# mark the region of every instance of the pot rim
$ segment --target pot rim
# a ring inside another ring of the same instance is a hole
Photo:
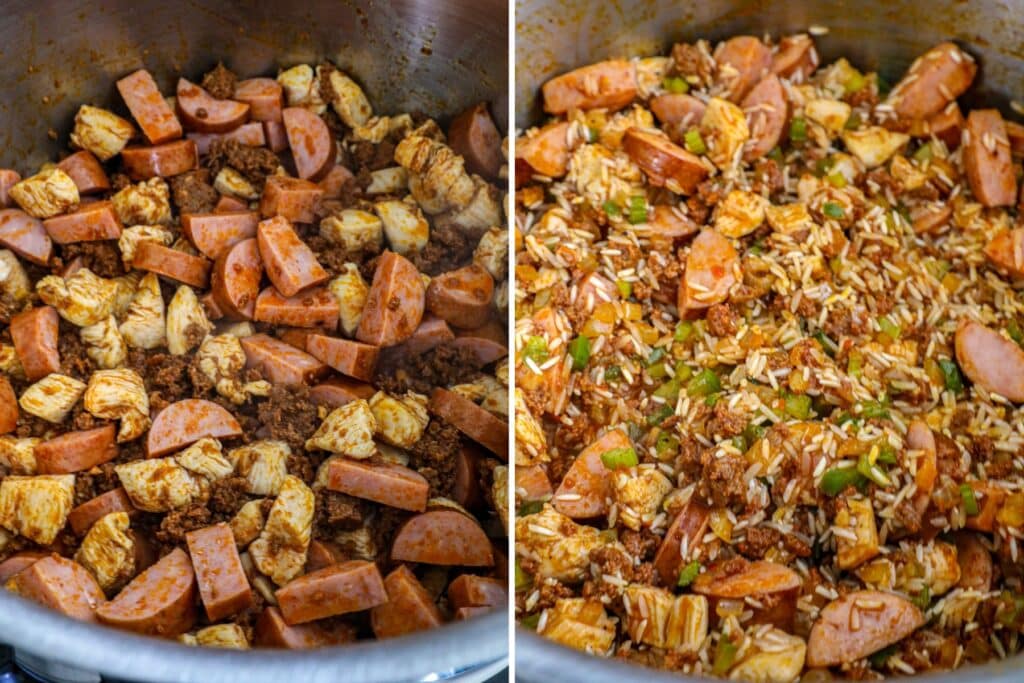
[[[193,647],[153,637],[146,637],[95,624],[82,622],[0,590],[0,639],[18,650],[79,669],[127,680],[142,680],[152,683],[178,683],[187,681],[214,680],[225,683],[278,683],[289,678],[307,683],[336,683],[344,666],[344,680],[386,682],[419,680],[434,673],[440,680],[460,671],[496,661],[507,654],[507,610],[499,610],[483,616],[423,632],[384,641],[362,641],[343,646],[301,651],[258,649],[243,651]]]

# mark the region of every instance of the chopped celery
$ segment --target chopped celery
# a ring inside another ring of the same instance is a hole
[[[822,478],[820,485],[821,490],[828,496],[836,496],[850,486],[856,486],[863,477],[856,467],[848,466],[844,467],[836,467],[826,471]]]
[[[802,420],[807,420],[810,416],[812,400],[808,395],[790,395],[785,398],[784,410],[786,414],[795,419]]]
[[[569,353],[573,360],[572,367],[573,371],[582,371],[587,365],[590,355],[590,343],[587,337],[580,335],[573,339],[568,346]]]
[[[527,340],[524,350],[525,357],[538,364],[542,363],[548,359],[549,353],[547,343],[543,337],[537,336],[530,336]]]
[[[677,76],[673,77],[666,77],[663,81],[663,86],[666,91],[675,94],[686,94],[689,90],[689,85],[685,79]]]
[[[684,138],[685,145],[687,150],[694,154],[699,155],[706,153],[707,149],[706,145],[698,129],[692,128],[685,133]]]
[[[975,516],[979,514],[980,509],[973,488],[967,484],[961,484],[959,487],[960,496],[964,506],[965,513],[970,516]]]
[[[958,367],[955,361],[948,359],[939,359],[938,365],[943,376],[945,387],[949,390],[958,393],[962,392],[964,388],[963,381]]]
[[[700,561],[694,560],[681,569],[677,582],[677,586],[683,588],[688,586],[696,579],[700,572],[701,566]]]
[[[603,464],[609,469],[615,469],[632,467],[638,465],[638,456],[633,448],[615,448],[601,454],[600,458]]]
[[[720,390],[721,386],[719,378],[712,370],[706,368],[691,379],[687,385],[687,394],[692,397],[699,396],[707,396]]]

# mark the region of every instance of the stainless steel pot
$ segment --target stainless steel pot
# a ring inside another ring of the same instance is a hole
[[[1021,119],[1006,106],[1011,98],[1024,98],[1020,83],[1024,70],[1024,3],[1014,0],[937,0],[925,3],[918,0],[838,0],[823,2],[732,0],[699,1],[681,0],[618,0],[610,3],[587,0],[516,0],[516,127],[525,128],[542,120],[536,94],[546,79],[581,65],[611,57],[666,54],[674,42],[699,38],[719,39],[738,34],[779,35],[807,30],[812,25],[829,27],[829,34],[815,38],[824,63],[844,55],[856,65],[880,72],[894,83],[914,58],[942,40],[953,39],[967,48],[981,62],[981,76],[966,100],[996,103],[1006,116]],[[533,683],[556,680],[560,683],[618,683],[641,680],[647,683],[669,683],[695,679],[588,656],[565,648],[520,628],[515,633],[517,678]],[[946,674],[921,677],[931,683],[983,680],[999,683],[1024,680],[1024,655],[1012,660]]]
[[[0,23],[0,76],[6,93],[0,106],[0,165],[27,173],[53,157],[66,142],[76,108],[82,102],[123,108],[114,88],[115,79],[145,65],[167,93],[180,73],[196,77],[221,59],[240,74],[273,74],[278,67],[328,58],[352,73],[363,84],[377,111],[388,113],[417,110],[444,118],[480,100],[490,101],[501,126],[507,126],[507,3],[503,0],[304,0],[300,2],[179,0],[8,0]],[[77,622],[0,591],[0,641],[37,656],[127,681],[325,681],[412,681],[434,674],[440,677],[507,656],[507,616],[501,612],[409,637],[306,652],[259,651],[241,652],[202,650]]]

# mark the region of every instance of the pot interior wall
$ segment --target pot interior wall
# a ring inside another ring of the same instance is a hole
[[[879,71],[894,83],[913,59],[940,41],[952,39],[967,47],[982,62],[981,76],[967,99],[994,101],[1008,114],[1008,99],[1024,97],[1020,85],[1021,63],[1024,52],[1024,2],[1009,0],[937,0],[925,3],[918,0],[841,0],[829,2],[758,1],[750,0],[699,2],[671,0],[624,0],[596,3],[586,0],[518,0],[516,10],[516,126],[523,127],[537,123],[543,117],[536,99],[541,84],[548,78],[581,65],[609,57],[665,54],[674,42],[704,37],[712,41],[739,34],[779,36],[807,30],[812,25],[828,27],[829,34],[815,38],[824,63],[844,55],[858,67]]]
[[[304,0],[300,2],[185,0],[14,0],[4,3],[6,21],[0,22],[0,79],[7,95],[0,104],[0,164],[27,173],[53,157],[66,143],[78,105],[84,102],[125,111],[113,85],[116,79],[142,66],[152,70],[164,94],[172,94],[178,75],[195,78],[221,60],[241,75],[274,75],[279,68],[326,58],[353,74],[365,89],[377,112],[388,114],[417,110],[441,119],[479,101],[489,101],[501,127],[507,125],[507,4],[499,0],[450,0],[428,3],[415,0]]]

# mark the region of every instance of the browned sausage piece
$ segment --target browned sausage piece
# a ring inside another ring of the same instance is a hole
[[[156,145],[182,137],[181,124],[160,92],[153,78],[149,72],[143,69],[117,81],[117,87],[129,110],[151,144]]]
[[[1018,157],[1024,156],[1024,125],[1016,122],[1008,120],[1004,121],[1013,156]],[[956,111],[959,112],[958,106]]]
[[[416,356],[427,352],[442,344],[453,340],[456,337],[446,322],[428,313],[423,316],[422,321],[410,337],[401,344],[384,349],[381,356],[381,364],[387,364],[407,356]]]
[[[924,120],[915,120],[910,127],[909,133],[915,137],[929,138],[933,136],[943,141],[950,150],[955,150],[960,144],[962,136],[962,130],[965,125],[965,120],[957,103],[953,100],[943,110]],[[1006,122],[1009,138],[1014,154],[1018,153],[1013,134],[1010,133],[1011,125],[1020,126]]]
[[[574,109],[588,109],[603,108],[612,111],[620,109],[628,105],[638,95],[632,64],[626,60],[609,60],[582,67],[547,81],[542,87],[545,111],[554,114],[562,114]]]
[[[970,380],[987,391],[999,394],[1016,403],[1024,402],[1024,351],[1016,343],[997,332],[973,320],[962,319],[955,334],[955,347],[956,357],[960,367]]]
[[[193,130],[203,133],[224,133],[240,126],[247,118],[250,105],[232,100],[214,98],[207,91],[181,77],[177,82],[176,97],[176,106],[178,114],[186,126]]]
[[[1024,278],[1024,228],[1016,228],[1012,230],[1004,230],[999,233],[985,246],[984,251],[986,255],[996,268],[1014,278]]]
[[[462,268],[444,273],[431,279],[426,291],[426,306],[430,312],[454,326],[471,329],[479,326],[488,316],[494,291],[494,280],[484,268],[475,263]]]
[[[291,222],[302,223],[313,223],[316,219],[316,213],[324,194],[324,190],[309,180],[279,176],[268,177],[260,203],[261,216],[268,218],[279,216]]]
[[[984,593],[991,590],[994,568],[991,554],[982,541],[979,534],[966,531],[960,531],[955,534],[957,553],[957,558],[961,571],[961,577],[957,585],[965,589],[978,591]]]
[[[23,367],[26,377],[31,381],[35,381],[49,374],[60,370],[60,358],[58,348],[58,334],[59,318],[55,308],[48,306],[44,306],[25,311],[11,318],[9,329],[16,353]]]
[[[304,567],[305,573],[310,573],[338,563],[344,561],[343,554],[340,548],[336,547],[333,543],[316,540],[312,540],[307,551],[307,560]]]
[[[263,334],[258,334],[240,339],[247,361],[247,368],[254,368],[260,371],[264,378],[274,384],[291,385],[306,384],[329,373],[329,368],[312,356],[286,343]]]
[[[200,256],[196,256],[150,241],[142,241],[137,245],[134,259],[132,264],[135,268],[152,272],[201,289],[205,289],[209,282],[211,267],[210,261]]]
[[[221,140],[233,140],[248,146],[261,147],[266,144],[265,134],[263,124],[259,122],[249,122],[241,125],[227,133],[188,133],[186,137],[195,142],[200,155],[207,155],[214,141]]]
[[[691,245],[678,293],[678,307],[683,316],[689,312],[703,310],[726,299],[732,286],[737,280],[736,274],[739,264],[739,256],[729,240],[716,231],[705,229],[700,232]]]
[[[68,522],[74,532],[79,536],[84,536],[96,521],[108,514],[115,512],[126,512],[130,515],[137,512],[124,489],[120,487],[95,497],[73,508],[68,515]]]
[[[425,303],[425,289],[418,270],[409,260],[391,251],[385,251],[378,259],[372,282],[355,337],[366,343],[381,347],[393,346],[410,338],[422,320]]]
[[[219,405],[210,401],[199,399],[185,399],[171,404],[158,413],[151,425],[147,439],[147,456],[151,458],[161,456],[181,449],[203,438],[231,438],[241,436],[242,432],[240,425],[231,413]]]
[[[290,298],[303,289],[325,281],[329,276],[317,260],[315,254],[298,236],[288,220],[279,216],[259,222],[257,229],[257,238],[261,257],[268,277],[280,293]]]
[[[195,604],[196,582],[192,565],[187,554],[180,548],[175,548],[172,552],[138,575],[113,599],[99,606],[95,615],[104,623],[141,634],[172,637],[188,631],[196,621]]]
[[[469,574],[464,574],[455,579],[449,586],[447,592],[450,603],[457,609],[464,607],[486,607],[497,608],[507,603],[507,591],[503,583],[492,578],[483,577]]]
[[[428,498],[429,485],[426,479],[415,471],[400,465],[384,462],[362,462],[341,457],[333,459],[328,463],[326,488],[356,497],[400,509],[421,512],[425,510]]]
[[[831,602],[822,609],[817,620],[811,630],[808,640],[806,662],[808,667],[828,667],[858,660],[902,639],[924,624],[924,618],[920,610],[909,601],[897,595],[878,591],[864,590],[851,592]]]
[[[784,37],[779,43],[777,51],[772,58],[771,71],[780,77],[785,78],[794,83],[802,83],[814,72],[819,63],[819,58],[812,38],[806,34],[798,34]]]
[[[38,444],[34,450],[39,474],[61,474],[78,472],[90,469],[114,459],[119,452],[115,442],[115,425],[109,424],[104,426],[86,430],[69,432]]]
[[[255,644],[262,647],[292,649],[309,649],[341,644],[353,641],[356,637],[355,628],[349,624],[337,623],[328,628],[320,624],[312,623],[291,626],[286,623],[278,608],[272,606],[264,609],[255,625],[254,634]]]
[[[319,405],[323,405],[333,408],[339,407],[355,400],[363,399],[367,400],[376,392],[371,385],[349,380],[345,378],[331,378],[315,386],[310,389],[310,400]]]
[[[754,615],[751,623],[771,623],[784,630],[792,628],[798,591],[803,582],[796,572],[783,565],[764,560],[748,562],[739,557],[713,565],[708,571],[697,576],[692,585],[692,590],[696,593],[707,596],[712,605],[711,613],[719,600],[743,600],[748,597],[754,598],[761,607],[754,607]]]
[[[69,243],[118,239],[123,229],[111,202],[105,200],[82,205],[74,212],[45,219],[42,225],[53,241],[63,245]]]
[[[453,478],[452,490],[450,495],[453,500],[465,508],[472,509],[479,507],[482,501],[479,478],[479,467],[482,456],[476,445],[467,444],[461,446],[455,454],[455,466]]]
[[[464,349],[470,353],[475,361],[477,367],[483,367],[508,356],[508,349],[504,344],[498,343],[488,338],[474,336],[467,334],[459,334],[457,338],[449,344],[454,349]]]
[[[718,67],[718,78],[726,87],[725,98],[735,102],[740,102],[750,90],[772,66],[772,51],[758,38],[750,36],[736,36],[718,45],[714,54]]]
[[[506,423],[468,399],[442,388],[436,388],[432,393],[428,406],[430,411],[455,427],[461,432],[506,461],[508,457],[508,427]]]
[[[4,584],[12,577],[26,569],[39,560],[47,557],[47,553],[36,551],[23,551],[14,554],[2,562],[0,562],[0,585]]]
[[[535,135],[516,141],[516,159],[523,161],[536,173],[552,178],[558,178],[565,175],[568,169],[570,151],[568,143],[569,122],[551,123],[540,129]],[[520,177],[529,176],[520,170],[520,164],[516,166],[517,186],[523,185]]]
[[[248,204],[245,202],[236,198],[225,195],[221,195],[213,210],[214,213],[227,213],[243,211],[248,211]]]
[[[553,495],[552,485],[545,469],[539,465],[527,467],[515,467],[515,493],[525,501],[549,500]]]
[[[185,139],[150,147],[126,147],[121,154],[125,170],[133,180],[145,180],[155,177],[170,177],[198,168],[198,150],[194,141]]]
[[[307,338],[316,333],[314,329],[310,328],[277,328],[276,335],[279,339],[300,350],[306,351]]]
[[[243,568],[231,528],[225,522],[188,532],[186,540],[201,598],[210,621],[214,622],[250,608],[254,602],[250,586]]]
[[[259,216],[256,211],[240,211],[203,214],[181,214],[182,230],[199,251],[211,259],[217,259],[237,243],[255,237]]]
[[[452,149],[464,158],[469,171],[493,180],[497,178],[504,161],[501,151],[501,137],[488,110],[486,103],[480,103],[464,111],[453,120],[448,130],[448,142]]]
[[[250,120],[261,122],[268,121],[280,121],[282,117],[283,99],[283,88],[275,79],[263,77],[240,80],[236,85],[233,96],[235,100],[248,104],[250,108]]]
[[[347,613],[366,610],[386,602],[388,597],[384,587],[383,580],[375,563],[358,560],[353,560],[325,568],[295,579],[275,593],[286,624],[293,625]]]
[[[627,435],[619,428],[607,432],[580,452],[576,457],[554,495],[553,505],[561,513],[573,519],[585,519],[605,515],[608,510],[608,502],[612,493],[612,478],[614,471],[605,465],[601,457],[606,452],[617,449],[630,449],[632,445]]]
[[[770,74],[760,81],[742,100],[742,107],[745,113],[751,138],[746,144],[743,157],[745,161],[754,161],[768,154],[779,143],[788,115],[788,104],[782,84],[776,75]]]
[[[310,110],[300,107],[290,107],[283,110],[282,119],[299,177],[315,181],[324,177],[334,165],[336,154],[334,137],[324,120]]]
[[[318,182],[318,186],[323,190],[323,198],[328,199],[338,199],[342,197],[342,189],[354,176],[347,168],[339,164],[335,164],[327,174]]]
[[[444,622],[439,610],[427,591],[408,567],[402,564],[383,579],[388,598],[387,602],[373,608],[370,615],[372,628],[377,638],[393,637],[436,627]]]
[[[650,109],[663,125],[675,126],[682,130],[699,125],[707,107],[700,99],[688,94],[675,93],[656,96],[650,100]]]
[[[944,202],[935,202],[916,205],[910,212],[911,223],[915,232],[919,234],[926,234],[934,232],[947,223],[952,216],[952,207]]]
[[[700,228],[695,221],[675,207],[667,205],[654,205],[653,210],[653,216],[648,220],[648,225],[652,230],[652,236],[675,239],[682,237],[687,237],[697,232]]]
[[[0,375],[0,434],[7,434],[14,431],[17,427],[18,415],[18,400],[13,388],[5,375]]]
[[[1009,142],[1001,114],[996,109],[972,110],[967,119],[967,137],[964,144],[963,160],[971,191],[982,204],[989,207],[1013,205],[1017,197],[1017,188]]]
[[[263,124],[267,145],[273,152],[280,152],[288,149],[288,143],[287,134],[283,122],[279,121],[264,121]]]
[[[324,288],[318,287],[305,290],[292,297],[284,297],[273,287],[266,287],[259,295],[256,301],[253,319],[260,322],[298,327],[323,327],[334,329],[337,325],[339,312],[339,304],[332,294]]]
[[[936,113],[967,90],[976,75],[977,66],[973,59],[953,43],[945,42],[934,47],[915,61],[904,77],[890,92],[889,100],[897,114],[906,119],[925,119]]]
[[[40,219],[31,216],[18,209],[0,210],[0,245],[9,248],[16,254],[38,265],[47,265],[52,253],[52,242]]]
[[[213,301],[224,316],[236,320],[249,320],[253,318],[262,274],[262,265],[256,238],[249,238],[232,246],[215,261],[211,276],[211,292]]]
[[[672,522],[655,555],[653,563],[662,586],[676,586],[682,562],[681,551],[684,537],[689,548],[693,548],[702,539],[709,521],[710,509],[693,497]]]
[[[485,533],[475,519],[458,511],[441,509],[427,512],[412,517],[400,528],[393,541],[391,552],[391,560],[448,566],[494,566],[493,551]]]
[[[10,207],[14,206],[14,202],[10,198],[9,193],[10,189],[22,179],[18,172],[10,169],[0,169],[0,207]]]
[[[101,164],[92,153],[86,150],[79,150],[64,159],[56,166],[70,176],[77,188],[80,195],[89,195],[104,192],[111,189],[110,181]]]
[[[461,607],[456,610],[453,617],[454,621],[462,621],[484,615],[491,612],[493,608],[487,607]]]
[[[351,377],[369,382],[372,378],[376,367],[380,348],[349,340],[317,334],[313,334],[306,340],[306,348],[307,352],[343,374]]]
[[[623,138],[623,148],[627,155],[644,171],[652,185],[669,187],[673,192],[690,195],[695,191],[697,185],[708,175],[708,170],[699,158],[675,144],[663,136],[636,128],[629,128]]]
[[[50,555],[32,563],[7,581],[6,588],[15,593],[78,620],[90,622],[95,621],[97,608],[105,599],[103,592],[90,572],[74,561],[55,555]]]

